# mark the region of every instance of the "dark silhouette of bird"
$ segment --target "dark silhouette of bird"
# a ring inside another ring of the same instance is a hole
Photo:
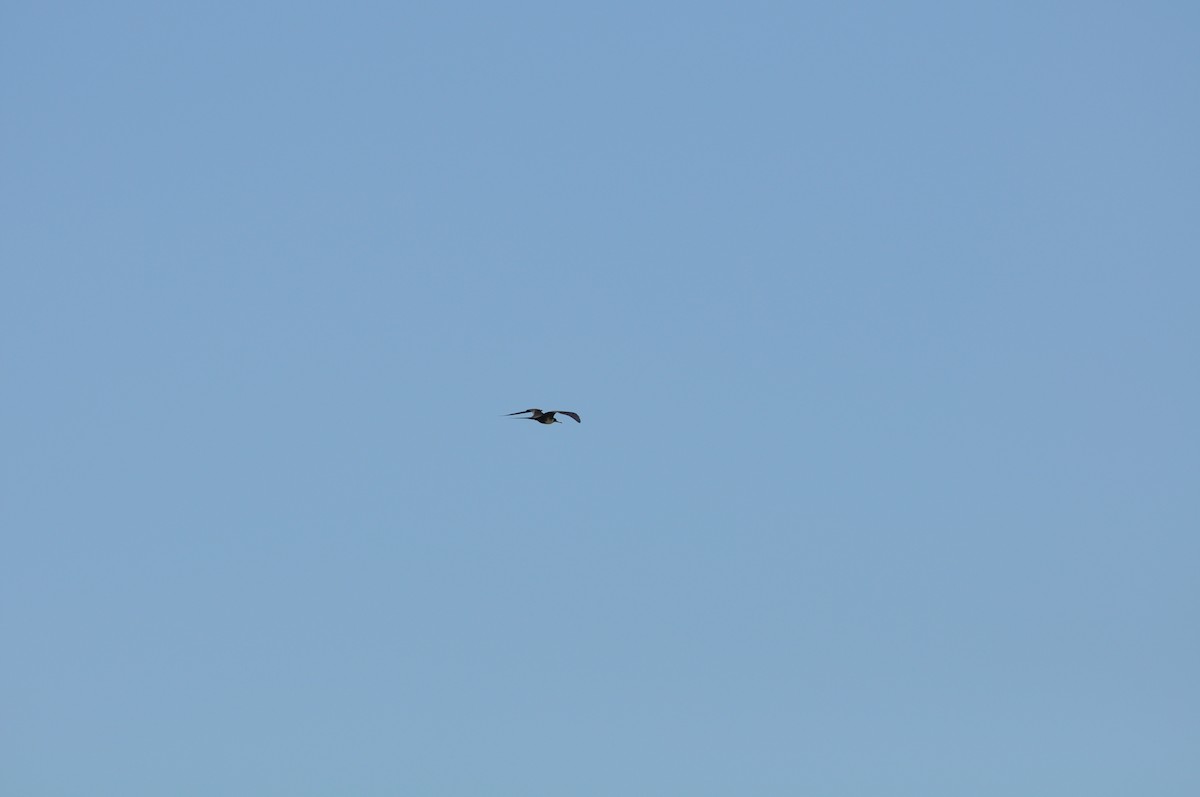
[[[563,422],[556,419],[555,414],[562,414],[572,418],[577,422],[581,422],[580,417],[577,413],[569,411],[549,411],[545,412],[535,408],[507,414],[508,416],[523,415],[528,412],[532,414],[525,419],[533,420],[546,425]]]

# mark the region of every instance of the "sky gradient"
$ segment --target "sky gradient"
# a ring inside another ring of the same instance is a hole
[[[1200,54],[1195,3],[605,3],[208,3],[10,3],[0,17],[0,792],[27,797],[438,795],[1192,796],[1200,792],[1200,367]],[[547,427],[502,416],[527,407],[576,410],[584,422]]]

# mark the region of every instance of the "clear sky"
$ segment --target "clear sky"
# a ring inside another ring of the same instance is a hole
[[[1200,793],[1200,6],[1193,2],[69,3],[7,1],[0,23],[0,792],[22,797],[433,795],[1193,796]],[[546,427],[502,415],[529,407],[578,410],[584,422]]]

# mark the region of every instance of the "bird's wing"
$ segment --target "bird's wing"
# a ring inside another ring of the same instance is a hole
[[[527,413],[532,413],[536,416],[541,414],[541,409],[528,409],[522,411],[506,414],[510,416],[513,415],[517,415]]]
[[[572,418],[577,422],[581,422],[580,417],[577,413],[569,411],[555,411],[559,414],[563,414]]]

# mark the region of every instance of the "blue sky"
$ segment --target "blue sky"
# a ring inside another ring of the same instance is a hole
[[[1199,429],[1200,108],[1196,100],[1200,14],[1193,3],[617,3],[103,4],[8,3],[0,16],[0,640],[0,789],[15,795],[977,795],[1194,795],[1200,790]],[[526,407],[576,409],[584,423],[545,427],[501,416]]]

